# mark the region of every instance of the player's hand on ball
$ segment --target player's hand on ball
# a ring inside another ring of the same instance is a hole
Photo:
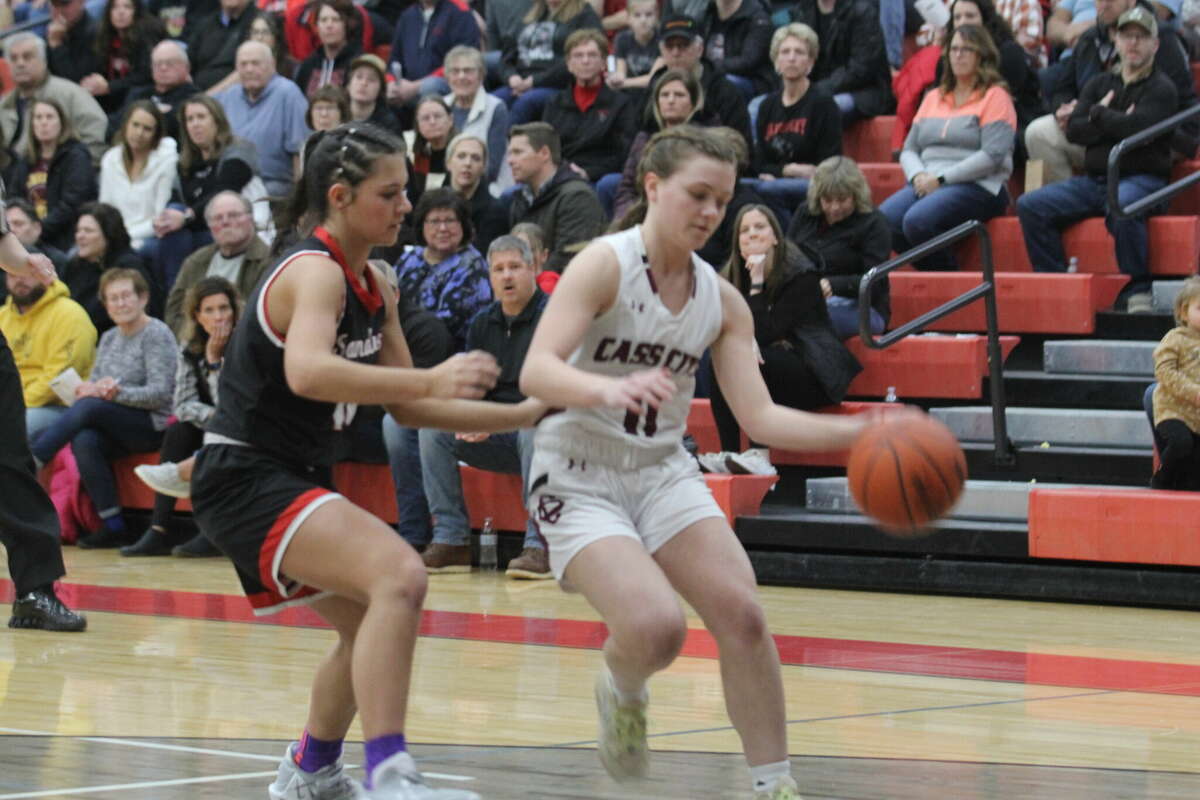
[[[613,381],[605,391],[603,397],[603,406],[614,408],[623,408],[635,414],[641,414],[646,406],[657,408],[672,397],[676,389],[674,382],[665,368],[655,368],[635,372]]]
[[[477,350],[466,353],[457,354],[431,370],[434,380],[430,393],[431,397],[448,398],[480,399],[495,385],[500,371],[499,365],[491,354]]]

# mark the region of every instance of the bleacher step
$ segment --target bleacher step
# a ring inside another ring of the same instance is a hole
[[[1173,314],[1175,297],[1182,288],[1185,281],[1181,280],[1155,280],[1153,284],[1152,297],[1152,306],[1155,312]]]
[[[1070,409],[1025,407],[1009,407],[1006,414],[1009,438],[1015,443],[1047,443],[1051,445],[1069,445],[1124,448],[1149,448],[1153,446],[1151,430],[1144,412],[1128,410]],[[986,442],[993,440],[992,408],[986,406],[930,408],[931,415],[943,422],[963,441]]]
[[[1047,407],[1052,408],[1099,408],[1132,410],[1141,409],[1145,387],[1153,380],[1149,377],[1139,376],[1052,373],[1030,370],[1006,370],[1004,374],[1005,397],[1009,406]],[[983,397],[990,397],[990,388],[985,377]]]
[[[1044,368],[1047,373],[1153,376],[1153,352],[1157,342],[1144,341],[1082,339],[1049,341],[1044,343]]]
[[[959,503],[945,516],[951,519],[983,519],[1024,523],[1028,518],[1029,494],[1033,488],[1048,489],[1079,488],[1080,484],[1062,483],[1041,483],[1029,481],[968,480]],[[856,514],[860,512],[851,494],[846,477],[829,477],[825,478],[811,478],[806,481],[806,506],[811,511],[818,512]]]
[[[1153,451],[1152,447],[1136,448],[1109,448],[1054,445],[1043,447],[1040,443],[1015,447],[1015,467],[996,466],[994,446],[991,442],[963,442],[963,448],[968,462],[968,474],[976,479],[1011,480],[1016,476],[1035,479],[1040,483],[1073,483],[1093,485],[1145,486],[1149,482],[1152,471]]]

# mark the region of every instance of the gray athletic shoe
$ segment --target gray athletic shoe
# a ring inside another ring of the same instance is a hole
[[[156,492],[168,496],[182,499],[190,497],[190,481],[183,480],[180,476],[177,463],[169,462],[164,462],[157,465],[144,464],[136,466],[134,470],[135,475]]]
[[[598,713],[598,756],[602,764],[613,779],[619,781],[645,777],[648,770],[649,754],[647,740],[647,705],[646,701],[626,706],[621,706],[609,672],[606,667],[597,675],[594,686]]]
[[[372,788],[367,793],[368,800],[481,800],[480,796],[473,792],[455,789],[439,789],[428,786],[419,772],[411,755],[406,752],[398,752],[377,766],[371,777]]]
[[[280,764],[276,780],[269,788],[270,800],[362,800],[366,797],[360,784],[344,774],[342,760],[311,773],[301,770],[294,760],[295,750],[297,743],[291,743],[288,748]]]

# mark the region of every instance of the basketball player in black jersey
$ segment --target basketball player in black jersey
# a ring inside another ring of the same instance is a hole
[[[269,795],[273,798],[330,800],[359,797],[359,788],[341,771],[341,743],[356,713],[361,713],[366,749],[368,797],[372,800],[471,800],[475,793],[427,787],[407,752],[404,731],[410,672],[427,577],[420,556],[383,522],[332,491],[330,475],[334,432],[351,421],[359,403],[382,404],[405,425],[460,430],[510,430],[532,424],[545,408],[535,400],[514,406],[478,401],[499,375],[495,360],[482,352],[459,354],[431,369],[413,369],[398,319],[397,300],[382,273],[366,263],[371,247],[392,244],[408,210],[404,144],[390,133],[370,124],[352,123],[313,137],[306,148],[306,171],[292,195],[284,231],[301,222],[318,223],[310,235],[281,257],[249,302],[227,348],[217,407],[194,471],[192,498],[198,525],[233,562],[250,602],[260,614],[299,602],[308,603],[338,631],[338,641],[316,673],[305,732],[299,743],[289,746]]]
[[[80,632],[86,628],[86,618],[67,608],[54,593],[54,582],[65,574],[57,513],[51,501],[37,481],[27,441],[22,383],[7,341],[0,332],[0,489],[4,494],[4,502],[0,503],[0,541],[6,549],[9,571],[15,586],[16,596],[8,627]],[[8,227],[4,217],[3,187],[0,183],[0,268],[15,275],[31,277],[48,286],[54,282],[56,276],[54,266],[45,255],[28,253]]]

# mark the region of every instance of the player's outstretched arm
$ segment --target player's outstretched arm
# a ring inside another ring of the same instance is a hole
[[[527,353],[520,377],[520,390],[529,397],[537,397],[549,405],[558,408],[603,406],[628,409],[640,414],[645,403],[656,408],[673,394],[675,386],[665,369],[641,370],[618,379],[588,372],[569,365],[566,360],[580,344],[593,320],[611,308],[617,297],[620,271],[616,255],[607,243],[595,242],[589,245],[570,262],[543,312]]]
[[[759,369],[754,337],[753,318],[745,301],[733,286],[722,280],[721,293],[723,320],[721,333],[711,347],[713,365],[722,391],[740,425],[752,441],[790,450],[839,450],[847,448],[868,422],[865,418],[815,414],[778,405],[771,398]]]

